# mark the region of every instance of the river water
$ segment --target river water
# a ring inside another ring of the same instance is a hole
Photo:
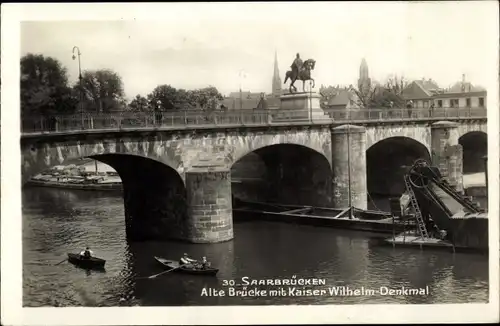
[[[121,195],[102,192],[92,192],[43,188],[25,188],[23,192],[23,300],[24,306],[139,306],[308,304],[403,303],[453,303],[488,302],[488,260],[486,255],[452,253],[380,246],[373,238],[381,235],[318,227],[258,221],[234,222],[235,239],[226,243],[214,244],[193,244],[170,242],[127,243],[125,236],[124,210]],[[229,288],[223,282],[234,279],[238,284],[245,275],[252,279],[316,278],[325,280],[326,284],[315,288],[320,289],[347,286],[351,289],[409,288],[428,287],[430,294],[393,296],[380,294],[357,296],[330,295],[314,296],[255,297],[201,296],[203,289],[224,289],[228,295]],[[169,273],[153,279],[142,278],[161,272],[162,268],[152,259],[154,255],[176,260],[185,252],[198,259],[205,255],[220,270],[217,277],[203,277]],[[97,256],[107,259],[106,272],[86,272],[68,263],[56,264],[65,258],[67,252],[77,252],[88,244]]]

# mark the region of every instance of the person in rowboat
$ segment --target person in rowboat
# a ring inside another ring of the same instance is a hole
[[[90,258],[93,256],[93,252],[91,251],[89,247],[85,247],[87,248],[80,253],[81,258],[89,259]]]
[[[208,262],[206,257],[202,257],[201,265],[201,269],[208,269],[206,268],[210,267],[210,262]]]
[[[185,265],[187,267],[193,267],[193,264],[197,262],[196,260],[189,258],[188,254],[186,253],[184,253],[183,257],[180,259],[179,264],[181,265]]]

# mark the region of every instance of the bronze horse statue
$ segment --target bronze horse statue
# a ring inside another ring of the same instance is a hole
[[[285,84],[289,78],[291,82],[289,89],[290,93],[292,93],[292,87],[296,93],[297,89],[294,85],[295,81],[299,80],[303,81],[303,90],[305,93],[305,81],[310,80],[313,82],[312,88],[316,87],[315,86],[315,82],[313,78],[311,78],[311,70],[314,70],[315,65],[316,61],[313,59],[307,59],[303,64],[302,69],[296,74],[295,70],[287,71],[286,74],[284,82]]]

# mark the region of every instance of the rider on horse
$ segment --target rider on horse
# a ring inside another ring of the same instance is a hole
[[[289,80],[291,80],[289,89],[291,94],[294,90],[296,91],[294,84],[296,80],[301,80],[303,83],[303,89],[305,93],[305,81],[312,80],[312,88],[314,88],[314,80],[311,76],[311,70],[313,70],[315,66],[315,60],[310,59],[302,61],[298,52],[295,59],[291,65],[292,69],[286,72],[285,77],[284,84]]]
[[[299,76],[301,70],[303,66],[303,62],[301,58],[300,57],[299,53],[297,53],[295,58],[291,66],[292,70],[296,75],[297,76]]]

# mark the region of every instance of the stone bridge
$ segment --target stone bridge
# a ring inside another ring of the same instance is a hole
[[[409,122],[382,121],[345,124],[338,122],[311,124],[209,128],[193,130],[150,129],[62,132],[39,134],[24,134],[21,138],[22,164],[22,180],[24,184],[31,177],[55,165],[70,163],[80,158],[89,157],[110,165],[119,173],[123,183],[127,237],[132,240],[169,239],[174,238],[200,243],[225,241],[233,238],[232,207],[233,197],[248,196],[251,188],[255,200],[283,203],[336,207],[354,206],[366,210],[370,194],[399,195],[403,191],[402,176],[405,167],[418,158],[431,159],[448,179],[458,187],[462,187],[462,170],[481,169],[480,157],[486,154],[486,118],[447,121],[424,120]],[[247,172],[266,181],[264,185],[232,184],[231,179],[236,175],[245,178]]]

